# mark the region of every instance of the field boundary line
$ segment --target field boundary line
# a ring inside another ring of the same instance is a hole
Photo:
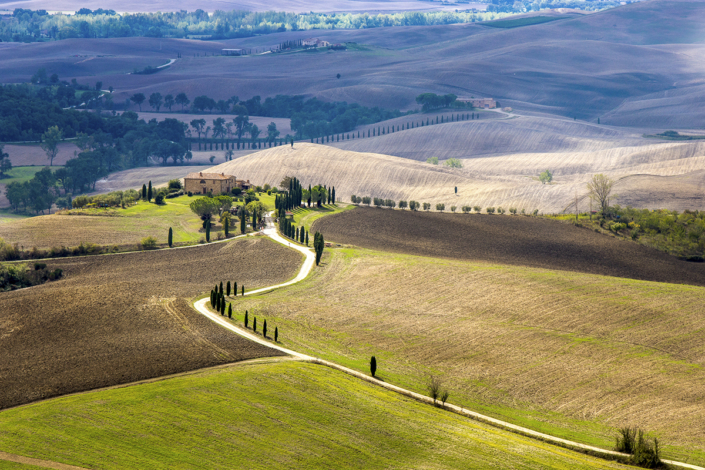
[[[0,451],[0,460],[8,461],[22,464],[38,466],[38,467],[47,468],[58,470],[89,470],[86,468],[45,460],[22,456],[16,454],[12,454]]]
[[[301,360],[326,366],[424,403],[432,405],[498,428],[571,450],[610,460],[617,460],[627,464],[631,455],[623,453],[572,441],[536,431],[469,410],[463,407],[447,403],[440,405],[429,397],[380,380],[363,373],[335,363],[291,350],[278,345],[252,332],[243,329],[236,325],[224,316],[219,315],[209,310],[206,304],[211,299],[204,297],[193,304],[195,309],[203,315],[227,329],[245,338],[260,344],[283,352]],[[288,282],[247,292],[245,295],[252,295],[269,291],[294,284],[306,278],[312,269],[315,262],[315,254],[311,249],[296,244],[292,244],[278,234],[270,216],[267,221],[268,228],[263,231],[265,235],[282,244],[303,253],[306,259],[295,279]],[[674,461],[662,459],[664,464],[695,470],[705,470],[705,467]]]

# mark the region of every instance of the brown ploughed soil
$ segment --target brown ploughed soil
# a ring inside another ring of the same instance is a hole
[[[247,238],[231,242],[188,248],[118,255],[60,259],[46,263],[50,269],[64,269],[64,279],[38,286],[0,294],[0,409],[54,396],[124,383],[253,358],[282,355],[277,351],[248,341],[227,331],[193,310],[187,299],[207,291],[220,282],[235,281],[249,289],[280,283],[294,276],[302,262],[301,255],[265,238]]]
[[[669,255],[627,240],[620,240],[560,222],[531,217],[519,216],[401,211],[363,207],[324,218],[315,222],[312,231],[320,231],[326,240],[355,245],[366,248],[416,255],[465,260],[479,260],[497,263],[572,271],[644,280],[705,286],[705,264],[681,261]]]

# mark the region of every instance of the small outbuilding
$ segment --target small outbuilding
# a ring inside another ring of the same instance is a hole
[[[467,98],[459,97],[456,101],[463,103],[467,103],[471,104],[474,108],[485,109],[495,109],[497,106],[496,101],[492,98]]]

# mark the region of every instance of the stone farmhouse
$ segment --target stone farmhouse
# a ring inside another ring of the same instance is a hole
[[[225,194],[229,194],[233,188],[238,187],[244,190],[250,189],[251,185],[249,180],[236,180],[235,176],[215,173],[194,172],[187,175],[184,179],[184,191],[196,194],[206,194],[211,193],[214,195]]]
[[[330,43],[326,41],[318,39],[319,38],[307,38],[309,39],[304,39],[302,42],[302,46],[305,48],[309,48],[326,47],[330,46]]]
[[[497,106],[496,101],[492,98],[457,98],[457,102],[467,103],[471,104],[474,108],[487,109],[495,109]]]

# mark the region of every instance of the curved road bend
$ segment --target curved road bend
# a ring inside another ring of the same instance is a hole
[[[210,311],[206,305],[210,299],[205,298],[195,302],[194,307],[205,316],[229,330],[252,341],[283,352],[301,360],[320,364],[343,372],[379,386],[425,403],[433,404],[433,400],[426,396],[379,380],[360,372],[329,361],[303,354],[280,346],[258,335],[237,326],[225,317]],[[519,426],[459,407],[455,405],[446,403],[443,407],[448,410],[500,428],[562,447],[580,451],[587,451],[608,457],[630,457],[625,454],[556,437]],[[270,213],[266,218],[267,226],[262,232],[269,237],[280,243],[304,254],[306,258],[299,273],[294,279],[287,282],[247,292],[245,295],[251,295],[291,285],[305,279],[315,264],[315,253],[309,248],[293,243],[279,235]],[[661,460],[668,465],[695,470],[705,470],[705,467],[667,460]]]

